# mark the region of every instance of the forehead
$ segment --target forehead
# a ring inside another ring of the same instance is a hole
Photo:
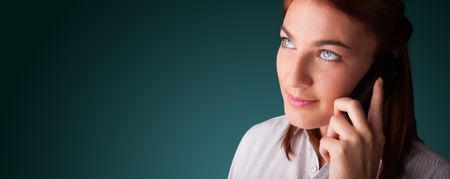
[[[323,1],[319,2],[311,0],[294,0],[287,10],[283,24],[288,31],[294,36],[292,40],[299,41],[303,44],[311,42],[312,43],[317,40],[326,39],[335,39],[343,42],[353,48],[358,49],[358,47],[371,48],[375,48],[375,39],[374,34],[369,31],[364,25],[353,18],[338,10],[331,7]]]

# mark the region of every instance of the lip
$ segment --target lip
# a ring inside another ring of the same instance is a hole
[[[288,100],[291,105],[295,107],[304,107],[309,106],[317,102],[319,100],[311,100],[303,99],[299,97],[291,96],[293,95],[288,94]]]

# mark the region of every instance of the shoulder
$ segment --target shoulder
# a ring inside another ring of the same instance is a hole
[[[414,144],[414,148],[410,155],[405,167],[408,175],[413,178],[450,178],[450,165],[447,160],[435,152],[427,146],[421,142],[417,141]]]
[[[280,115],[266,120],[256,124],[252,126],[249,130],[250,131],[254,132],[252,131],[271,130],[282,130],[287,127],[288,123],[284,115]]]
[[[266,120],[256,124],[252,126],[252,127],[248,129],[243,138],[254,138],[252,139],[259,138],[266,138],[270,136],[274,137],[278,134],[279,135],[288,127],[288,123],[284,115],[280,115],[282,116],[277,116]]]
[[[284,129],[288,127],[288,123],[283,115],[274,117],[253,125],[253,126],[248,129],[242,138],[238,146],[233,159],[232,162],[229,173],[228,178],[254,178],[260,174],[259,170],[256,169],[259,167],[264,167],[263,163],[271,159],[275,154],[282,150],[276,150],[277,146],[281,147],[281,145],[278,145],[279,140],[282,136]],[[241,176],[253,176],[251,177],[239,177]]]
[[[246,131],[239,144],[238,150],[240,149],[249,147],[254,148],[263,140],[266,141],[269,139],[273,139],[281,137],[282,134],[284,130],[288,127],[288,123],[284,115],[273,117],[271,118],[263,121],[259,123],[255,124]]]
[[[250,153],[254,154],[259,153],[263,153],[266,151],[272,151],[275,147],[280,146],[281,148],[281,140],[284,134],[285,128],[286,130],[289,124],[283,115],[281,116],[274,117],[256,124],[249,128],[244,135],[241,140],[238,147],[237,152],[240,155],[247,155]]]

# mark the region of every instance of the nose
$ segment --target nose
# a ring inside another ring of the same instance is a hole
[[[312,71],[313,60],[310,54],[300,54],[295,57],[294,62],[293,62],[286,80],[286,84],[291,87],[302,88],[304,88],[312,85],[313,84]]]

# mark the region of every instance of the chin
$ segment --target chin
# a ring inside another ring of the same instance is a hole
[[[307,115],[303,115],[298,112],[297,113],[293,113],[285,110],[285,116],[288,121],[291,125],[298,127],[296,128],[309,129],[313,129],[321,127],[327,125],[327,121],[323,121],[322,119],[318,119]]]

